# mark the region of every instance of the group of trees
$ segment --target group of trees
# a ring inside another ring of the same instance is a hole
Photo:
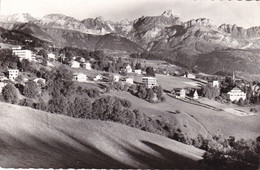
[[[224,138],[220,135],[216,136],[214,136],[210,139],[205,139],[202,137],[200,137],[200,145],[196,147],[198,147],[203,149],[206,150],[206,151],[203,157],[204,158],[203,162],[210,166],[211,168],[216,169],[255,169],[259,168],[260,141],[260,136],[254,140],[253,139],[247,140],[243,139],[237,140],[235,140],[235,137],[231,136],[227,139]]]
[[[136,96],[142,99],[144,99],[149,102],[154,103],[162,101],[162,102],[166,100],[164,96],[163,90],[161,86],[155,86],[152,88],[147,88],[146,85],[142,84],[141,85],[133,86],[129,88],[130,93],[131,93]]]
[[[211,86],[213,85],[208,84],[205,86],[203,86],[202,90],[202,94],[203,96],[208,98],[211,99],[219,96],[220,95],[220,91],[219,88],[215,87]]]

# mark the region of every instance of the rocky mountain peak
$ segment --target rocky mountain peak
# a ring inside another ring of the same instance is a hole
[[[173,10],[167,10],[163,12],[162,15],[163,16],[168,17],[172,17],[176,15]]]
[[[210,20],[206,18],[199,18],[197,19],[193,19],[188,21],[183,24],[185,28],[186,28],[197,25],[200,26],[210,26]]]
[[[15,13],[17,14],[2,16],[0,17],[0,21],[3,22],[20,22],[25,23],[30,21],[34,21],[37,20],[37,19],[33,17],[28,13]]]

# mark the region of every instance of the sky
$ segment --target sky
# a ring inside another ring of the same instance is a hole
[[[65,15],[74,17],[78,19],[93,18],[100,16],[107,20],[118,21],[125,19],[134,20],[142,16],[154,16],[161,15],[166,10],[172,9],[177,14],[178,14],[183,21],[187,21],[191,19],[204,18],[210,19],[212,23],[219,26],[223,23],[230,24],[234,24],[248,28],[254,26],[260,26],[260,1],[249,1],[241,0],[243,1],[234,0],[230,1],[226,0],[156,0],[0,0],[1,4],[0,15],[8,15],[18,13],[29,13],[34,17],[40,18],[47,14],[56,13],[60,13]]]

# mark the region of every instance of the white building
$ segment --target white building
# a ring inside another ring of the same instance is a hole
[[[71,66],[69,67],[76,68],[80,68],[80,63],[76,61],[72,60],[69,65]]]
[[[128,73],[132,73],[132,67],[128,64],[125,69],[126,69],[127,74]]]
[[[85,58],[81,57],[80,60],[81,63],[85,63],[86,62]]]
[[[157,85],[157,82],[155,78],[153,77],[142,77],[142,83],[146,85],[146,87],[151,88]]]
[[[195,90],[193,94],[193,99],[197,100],[199,97],[198,92],[197,94],[197,90]]]
[[[73,76],[73,81],[84,82],[88,81],[87,80],[87,76],[85,74],[81,73],[74,73]]]
[[[42,78],[35,78],[33,81],[38,84],[40,83],[38,82],[42,82],[45,86],[46,83],[46,80]]]
[[[125,79],[126,83],[131,84],[135,83],[134,82],[132,77],[129,77]]]
[[[140,69],[133,71],[137,74],[142,74],[142,70]]]
[[[16,80],[14,79],[18,77],[19,70],[17,69],[8,69],[8,78],[13,81]]]
[[[88,69],[86,70],[91,70],[92,68],[90,63],[88,62],[84,63],[83,64],[83,68]]]
[[[234,87],[232,90],[227,93],[228,94],[231,101],[233,101],[237,100],[238,101],[241,97],[244,101],[246,98],[246,93],[245,93],[237,87]]]
[[[18,56],[20,60],[26,59],[30,61],[32,61],[34,57],[33,56],[32,51],[28,50],[22,50],[16,49],[18,50],[13,50],[13,54],[17,55]]]
[[[7,85],[7,83],[1,82],[0,83],[0,93],[1,93],[3,88]]]
[[[48,56],[48,59],[54,59],[55,61],[56,56],[55,58],[55,54],[51,53],[50,53],[46,56]]]
[[[214,81],[209,81],[209,83],[213,86],[211,87],[215,87],[219,88],[219,81],[217,80],[212,80]]]
[[[185,74],[184,77],[193,79],[197,77],[193,74],[189,73],[187,74]]]
[[[181,98],[182,99],[186,97],[186,90],[182,88],[183,89],[178,89],[180,88],[174,90],[176,97],[177,98]]]
[[[21,50],[22,47],[20,46],[15,46],[11,48],[13,49],[11,50]]]
[[[94,79],[94,81],[97,81],[102,79],[102,75],[100,74],[98,74]]]
[[[118,75],[114,75],[113,78],[114,83],[115,82],[119,82],[120,78],[120,76]]]

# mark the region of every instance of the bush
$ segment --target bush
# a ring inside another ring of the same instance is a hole
[[[4,87],[3,86],[2,92],[2,96],[4,101],[10,103],[14,104],[17,103],[18,97],[17,90],[13,84],[9,83]]]

